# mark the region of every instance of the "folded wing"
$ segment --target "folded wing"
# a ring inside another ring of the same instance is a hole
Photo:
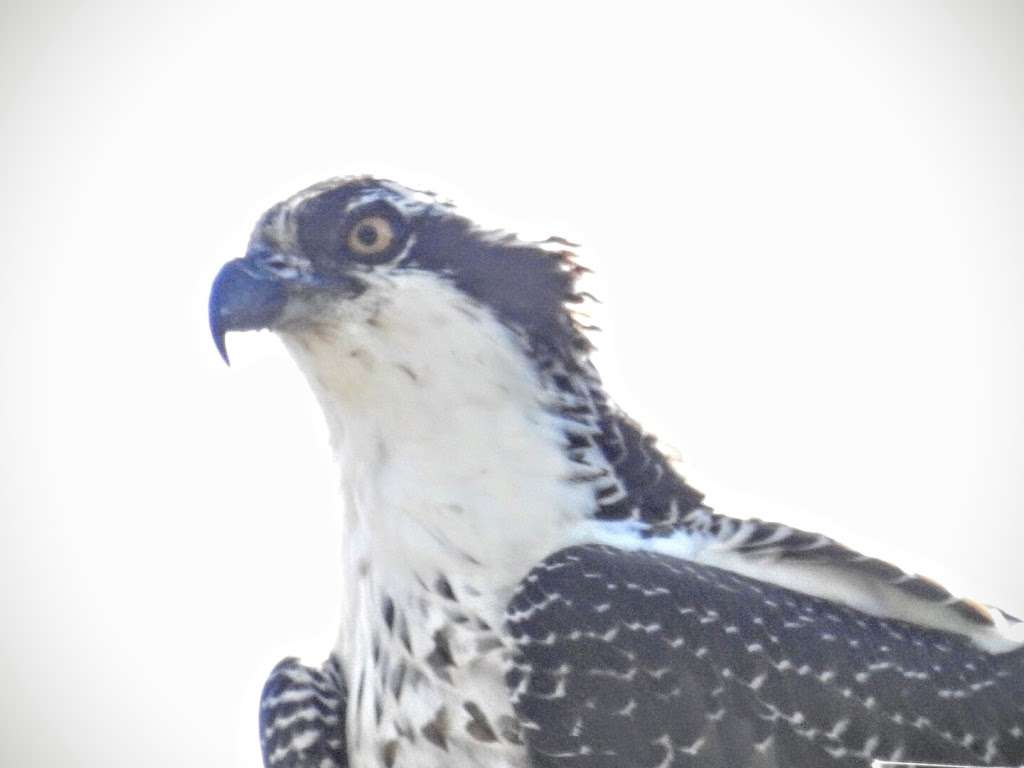
[[[865,765],[872,759],[979,765],[1014,765],[1024,763],[1024,651],[991,654],[960,635],[866,614],[848,606],[707,565],[654,552],[592,545],[563,549],[537,566],[521,584],[508,609],[508,623],[516,643],[516,658],[507,680],[535,768],[745,767],[774,768]]]

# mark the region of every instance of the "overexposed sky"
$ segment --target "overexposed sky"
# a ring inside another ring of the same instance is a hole
[[[491,225],[582,241],[598,295],[599,362],[615,398],[684,457],[686,471],[720,511],[779,519],[824,532],[1012,611],[1024,612],[1019,544],[1024,527],[1024,310],[1024,4],[1011,2],[536,3],[7,2],[0,17],[3,257],[0,261],[0,480],[1,765],[45,766],[257,766],[256,704],[265,674],[282,655],[325,656],[336,633],[341,526],[325,429],[305,382],[269,334],[231,337],[233,368],[221,365],[205,328],[207,287],[222,262],[241,254],[256,216],[279,199],[328,175],[369,172],[437,190]]]

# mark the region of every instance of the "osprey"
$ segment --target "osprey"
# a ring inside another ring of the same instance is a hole
[[[1018,621],[828,538],[775,523],[731,518],[714,512],[657,448],[653,439],[612,404],[589,358],[591,347],[572,309],[584,298],[574,284],[580,270],[563,239],[526,243],[509,234],[482,230],[435,196],[362,176],[320,182],[272,208],[259,220],[244,257],[227,263],[214,281],[210,303],[211,332],[226,361],[226,332],[268,328],[278,334],[306,376],[322,407],[341,474],[345,524],[343,624],[338,645],[320,670],[287,658],[272,671],[260,701],[260,736],[265,765],[292,768],[555,768],[865,766],[873,759],[979,765],[1024,764],[1024,655]]]

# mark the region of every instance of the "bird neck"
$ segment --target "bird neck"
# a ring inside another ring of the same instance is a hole
[[[590,474],[595,496],[595,505],[588,516],[593,520],[607,523],[624,522],[643,536],[667,535],[686,525],[687,515],[703,508],[703,495],[684,480],[668,457],[658,449],[655,439],[611,402],[602,385],[599,375],[579,346],[551,348],[540,340],[536,345],[541,351],[535,356],[546,362],[540,367],[551,388],[560,390],[558,410],[564,419],[568,454],[573,462]]]
[[[595,508],[595,489],[588,473],[571,456],[566,428],[573,420],[561,411],[562,398],[532,357],[529,340],[448,284],[415,273],[395,279],[385,306],[377,306],[371,323],[357,317],[342,317],[330,324],[281,334],[307,376],[325,414],[342,477],[351,589],[363,574],[388,595],[410,594],[445,577],[453,589],[485,595],[497,606],[533,565],[564,542],[566,535]]]
[[[701,495],[686,485],[643,431],[609,404],[583,343],[571,334],[558,341],[519,332],[448,284],[420,273],[393,279],[388,297],[374,305],[369,319],[341,314],[331,324],[281,333],[323,406],[342,476],[351,589],[362,578],[389,595],[411,594],[444,578],[454,590],[481,595],[488,608],[502,609],[513,588],[532,566],[557,549],[588,540],[591,522],[628,520],[655,533],[671,527],[700,502]]]

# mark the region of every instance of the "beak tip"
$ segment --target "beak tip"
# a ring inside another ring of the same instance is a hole
[[[218,292],[215,288],[211,296],[209,307],[209,328],[217,351],[226,364],[230,367],[230,361],[226,344],[226,336],[229,329],[222,316],[223,312],[220,306]]]
[[[229,357],[226,345],[226,334],[214,332],[214,337],[215,345],[220,356],[226,365],[230,367],[231,363]]]

